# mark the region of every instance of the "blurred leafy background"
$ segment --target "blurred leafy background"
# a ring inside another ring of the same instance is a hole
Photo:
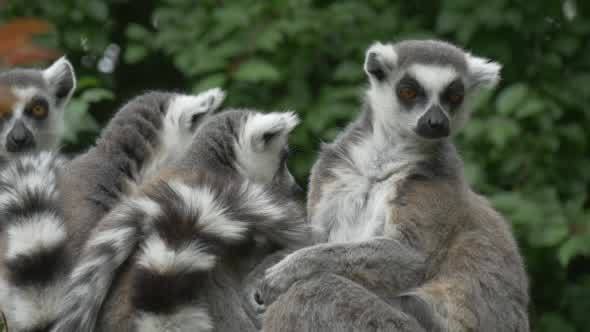
[[[136,1],[114,0],[0,0],[0,67],[44,65],[63,52],[74,63],[79,79],[79,88],[67,112],[68,131],[64,141],[65,151],[75,153],[89,146],[118,105],[137,94],[150,89],[167,89],[197,92],[209,87],[222,86],[230,93],[226,105],[274,110],[296,109],[304,120],[291,141],[297,152],[291,165],[300,182],[304,183],[320,142],[332,139],[357,112],[365,83],[362,65],[364,51],[371,42],[430,37],[445,39],[463,46],[477,54],[495,59],[504,65],[502,84],[480,98],[472,120],[459,138],[468,176],[477,190],[488,196],[511,221],[526,260],[531,280],[531,324],[535,331],[588,331],[590,324],[590,157],[590,1],[582,0],[395,1],[381,0],[350,1],[344,0],[225,1],[219,0],[152,0]]]

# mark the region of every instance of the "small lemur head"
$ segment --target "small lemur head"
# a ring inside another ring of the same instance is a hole
[[[248,110],[229,110],[211,116],[204,122],[198,131],[185,163],[206,163],[207,168],[221,172],[228,176],[235,175],[243,177],[258,184],[279,186],[284,191],[299,197],[301,189],[295,181],[287,166],[287,161],[289,152],[288,143],[289,134],[299,122],[297,115],[291,112],[279,113],[280,112],[265,113]]]
[[[464,124],[468,117],[469,110],[468,101],[481,87],[492,87],[499,81],[501,65],[486,59],[474,56],[455,46],[445,42],[432,40],[412,40],[391,44],[375,43],[367,50],[364,67],[370,81],[370,87],[367,96],[376,124],[383,125],[386,130],[392,130],[404,135],[413,135],[428,140],[440,139],[457,132]]]
[[[27,69],[13,69],[0,74],[0,85],[2,89],[0,107],[0,156],[9,156],[25,151],[50,149],[57,145],[63,128],[63,117],[64,109],[75,89],[76,81],[73,67],[66,58],[61,57],[45,70]]]

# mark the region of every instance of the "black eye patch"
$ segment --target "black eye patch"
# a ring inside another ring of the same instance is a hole
[[[25,114],[40,120],[44,119],[47,117],[49,110],[49,105],[48,101],[44,98],[40,96],[37,96],[32,98],[25,108]]]
[[[403,88],[410,88],[421,91],[423,94],[423,89],[418,81],[412,77],[407,74],[398,82],[397,87],[398,89]]]
[[[463,83],[460,79],[456,79],[447,86],[445,90],[441,94],[441,100],[449,104],[454,107],[458,106],[462,103],[465,92],[465,88]]]
[[[401,103],[408,108],[412,107],[417,103],[421,101],[425,100],[426,95],[425,91],[418,81],[410,75],[406,74],[397,84],[396,89],[396,94]]]

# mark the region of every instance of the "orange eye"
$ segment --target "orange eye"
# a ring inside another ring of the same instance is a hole
[[[47,114],[47,110],[44,106],[37,104],[32,107],[31,112],[32,115],[37,118],[42,118],[46,116]]]
[[[453,104],[460,104],[463,100],[464,96],[461,94],[450,94],[448,98],[449,102],[450,102]]]
[[[403,99],[403,100],[410,101],[414,100],[417,96],[417,91],[411,88],[401,88],[398,93],[399,97]]]

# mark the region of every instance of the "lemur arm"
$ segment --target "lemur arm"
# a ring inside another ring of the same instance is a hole
[[[390,294],[395,294],[415,286],[421,282],[424,275],[425,257],[414,249],[396,240],[385,238],[377,238],[357,243],[325,243],[301,249],[290,254],[277,264],[267,270],[264,280],[261,286],[261,294],[265,303],[270,304],[280,295],[289,289],[295,282],[308,279],[314,275],[324,273],[331,273],[344,277],[360,284],[369,289],[380,289],[385,290]]]
[[[60,185],[64,198],[63,203],[65,219],[75,236],[71,244],[74,252],[80,250],[85,238],[86,230],[93,228],[96,223],[118,203],[121,197],[125,192],[125,183],[136,176],[157,143],[158,134],[161,129],[165,108],[162,104],[163,94],[152,93],[132,100],[118,112],[103,132],[96,145],[87,152],[71,161],[60,179]]]
[[[278,331],[279,322],[299,317],[287,326],[298,326],[291,331],[303,330],[332,329],[338,324],[349,327],[358,325],[359,331],[378,325],[383,330],[390,330],[395,326],[395,331],[441,331],[440,321],[433,312],[430,304],[418,297],[404,292],[415,287],[424,282],[425,272],[425,256],[402,242],[386,238],[376,238],[368,241],[357,243],[335,243],[321,244],[296,251],[268,270],[259,291],[263,301],[268,310],[264,316],[265,331]],[[354,317],[360,312],[367,312],[360,320]],[[332,295],[326,290],[334,288],[332,292],[342,295]],[[306,304],[300,303],[304,297]],[[318,306],[314,302],[324,303]]]
[[[344,277],[328,273],[324,273],[307,280],[301,281],[292,287],[266,310],[263,317],[263,325],[262,330],[266,332],[332,331],[384,331],[407,332],[433,332],[437,329],[421,326],[415,318],[390,305],[379,295]]]

